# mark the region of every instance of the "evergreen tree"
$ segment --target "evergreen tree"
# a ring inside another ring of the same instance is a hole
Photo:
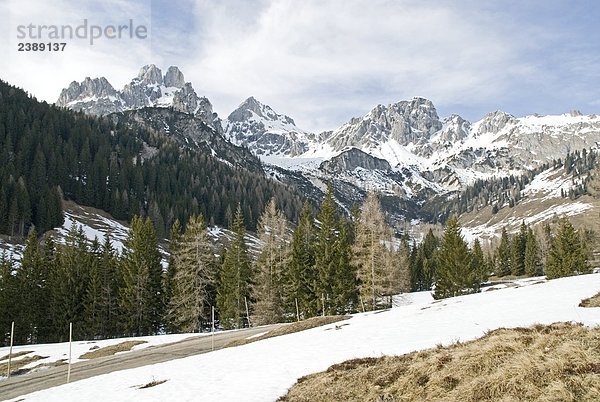
[[[546,276],[550,279],[587,273],[591,271],[587,263],[587,256],[579,234],[566,217],[560,220],[556,237],[553,239],[546,265]]]
[[[260,253],[256,262],[256,280],[252,290],[254,302],[253,309],[253,323],[257,325],[271,324],[281,322],[284,316],[284,271],[289,259],[290,236],[288,223],[282,212],[277,209],[275,199],[271,199],[267,205],[265,210],[259,219],[258,226],[258,236],[261,246]]]
[[[293,234],[289,267],[284,276],[286,300],[286,311],[295,317],[296,313],[296,301],[298,306],[298,310],[301,318],[308,318],[316,315],[318,310],[318,299],[321,297],[316,295],[316,288],[317,276],[315,266],[315,254],[314,247],[315,231],[312,210],[309,203],[306,201],[302,210],[299,222]]]
[[[219,312],[220,322],[224,329],[243,328],[246,320],[246,304],[251,302],[252,271],[244,238],[245,234],[245,230],[243,212],[239,204],[235,215],[233,227],[231,229],[233,233],[233,238],[229,247],[226,252],[220,274],[217,292],[217,307]]]
[[[48,273],[46,264],[44,262],[43,253],[37,238],[37,231],[33,228],[28,235],[21,261],[21,266],[17,271],[18,297],[17,301],[19,308],[18,318],[15,323],[20,329],[20,335],[17,336],[20,342],[36,343],[40,337],[43,338],[48,330],[47,325],[48,308],[50,295],[48,285]]]
[[[213,247],[209,239],[206,226],[202,216],[192,216],[188,222],[184,235],[177,241],[176,252],[174,259],[176,269],[172,283],[172,292],[168,309],[168,320],[172,329],[181,332],[194,332],[201,331],[203,322],[211,321],[211,290],[215,283],[216,277],[216,264]]]
[[[506,228],[503,228],[501,236],[500,244],[496,252],[496,263],[495,276],[500,277],[510,275],[511,271],[511,244]]]
[[[477,273],[471,269],[471,265],[472,256],[465,241],[461,236],[459,224],[457,219],[453,217],[447,221],[445,232],[441,242],[441,247],[439,255],[439,263],[434,298],[439,299],[477,292],[479,286]]]
[[[17,285],[14,273],[14,265],[12,260],[3,252],[0,256],[0,345],[5,346],[9,344],[11,323],[14,321],[17,314],[16,308],[18,307],[15,302],[18,300],[18,292]]]
[[[131,224],[131,229],[127,238],[124,243],[124,248],[120,266],[123,285],[119,293],[119,303],[121,314],[121,321],[123,332],[128,335],[135,336],[155,334],[159,330],[162,316],[162,306],[161,283],[162,271],[161,258],[153,225],[149,218],[144,219],[135,216]]]
[[[340,217],[337,226],[337,236],[335,244],[333,267],[334,267],[333,280],[331,288],[332,294],[328,301],[329,313],[334,314],[342,314],[355,312],[358,299],[356,276],[356,272],[350,261],[352,253],[349,234],[350,230],[349,226],[344,217]]]
[[[331,186],[329,187],[317,218],[319,226],[316,232],[315,245],[315,267],[317,275],[316,292],[322,302],[334,297],[333,290],[337,268],[337,264],[340,262],[336,253],[339,250],[338,245],[337,216],[335,202],[333,198],[333,190]],[[331,314],[331,304],[326,302],[326,304],[320,306],[322,314]]]
[[[477,284],[477,289],[479,289],[480,284],[488,279],[488,271],[484,255],[479,239],[475,239],[472,249],[471,254],[471,271],[476,274]]]
[[[85,336],[84,323],[84,301],[89,272],[87,267],[89,250],[86,238],[81,228],[73,224],[65,237],[65,244],[57,247],[56,265],[50,274],[51,292],[51,314],[53,326],[54,338],[60,342],[67,340],[69,332],[69,323],[73,323],[73,336],[78,339]]]
[[[99,261],[97,262],[101,283],[101,290],[100,301],[101,307],[100,324],[100,332],[105,338],[119,335],[118,321],[119,315],[119,307],[118,303],[119,297],[119,290],[121,283],[118,271],[118,266],[119,262],[112,244],[111,236],[110,232],[105,235],[103,243],[98,257]]]
[[[87,339],[98,339],[103,336],[103,312],[104,314],[102,295],[102,276],[100,264],[101,258],[101,247],[96,237],[91,245],[90,251],[87,256],[86,264],[88,268],[88,277],[84,300],[85,335]]]
[[[174,277],[177,271],[176,261],[176,257],[179,253],[180,244],[182,237],[182,230],[180,222],[177,218],[173,224],[170,231],[168,251],[169,253],[168,267],[163,277],[163,304],[167,307],[165,321],[166,328],[168,332],[176,332],[178,329],[171,316],[171,302],[175,289]]]
[[[536,237],[532,229],[528,228],[526,239],[525,256],[524,262],[525,270],[526,275],[530,276],[534,276],[541,275],[541,263],[539,257],[539,250]]]
[[[525,255],[527,236],[527,227],[523,221],[518,232],[513,238],[512,244],[511,265],[511,274],[514,276],[522,276],[525,272]]]

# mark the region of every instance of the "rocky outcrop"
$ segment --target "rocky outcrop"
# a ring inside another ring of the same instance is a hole
[[[345,171],[352,171],[358,168],[369,170],[391,171],[391,165],[384,159],[378,158],[368,154],[356,148],[352,148],[334,157],[329,160],[325,161],[320,164],[319,169],[324,172],[330,174],[339,174]]]

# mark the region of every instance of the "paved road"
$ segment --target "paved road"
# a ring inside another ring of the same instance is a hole
[[[72,364],[71,369],[71,382],[80,380],[116,371],[144,366],[199,354],[210,352],[212,348],[211,336],[205,336],[186,339],[179,342],[153,347],[115,356],[110,356]],[[66,383],[67,369],[66,365],[51,368],[29,374],[12,377],[8,380],[0,382],[0,401],[15,398],[22,395],[60,385]],[[215,350],[223,347],[232,341],[246,338],[278,327],[286,324],[277,324],[269,326],[232,331],[221,332],[214,334],[214,344]]]

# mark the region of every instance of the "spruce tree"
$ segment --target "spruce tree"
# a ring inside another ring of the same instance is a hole
[[[574,228],[567,218],[562,218],[559,223],[556,237],[553,239],[547,261],[545,272],[548,279],[552,279],[562,277],[588,273],[591,271],[587,262],[587,257],[584,245],[579,234]]]
[[[511,245],[510,239],[505,227],[502,231],[500,244],[496,252],[496,263],[495,276],[500,277],[506,276],[511,274],[511,258],[512,254]]]
[[[214,255],[214,250],[209,238],[206,225],[202,216],[192,216],[188,222],[185,232],[177,242],[176,253],[174,257],[174,263],[177,268],[174,274],[172,282],[172,292],[168,309],[168,321],[173,331],[184,332],[193,332],[202,331],[202,323],[211,320],[211,290],[215,283],[216,277],[216,263]]]
[[[123,332],[128,335],[135,336],[155,334],[160,328],[162,313],[162,306],[161,283],[162,271],[161,258],[153,225],[149,218],[143,219],[135,215],[131,224],[131,229],[125,242],[120,267],[123,285],[119,293],[119,303],[121,314],[121,321]]]
[[[163,303],[166,307],[165,324],[167,332],[175,332],[178,330],[176,325],[173,321],[170,313],[171,307],[171,300],[173,296],[175,287],[174,278],[177,271],[176,262],[176,256],[178,255],[180,244],[182,237],[182,230],[180,222],[177,218],[171,228],[170,232],[168,249],[169,257],[167,270],[163,276]]]
[[[477,273],[471,269],[471,262],[472,256],[465,241],[462,237],[460,231],[460,227],[456,218],[452,217],[447,222],[445,231],[441,243],[441,248],[439,254],[439,264],[435,289],[434,298],[438,299],[457,296],[477,292],[479,285]]]
[[[283,213],[277,209],[274,197],[268,203],[258,222],[258,236],[261,246],[260,253],[256,262],[256,280],[252,289],[252,293],[254,302],[252,319],[254,324],[259,325],[276,323],[283,321],[285,300],[284,289],[284,271],[289,261],[290,240],[289,225]]]
[[[17,284],[14,273],[15,273],[13,261],[3,252],[0,256],[0,345],[5,346],[9,344],[9,336],[11,324],[14,321],[17,314],[16,308],[17,308],[16,302],[18,299],[18,293]]]
[[[344,314],[354,312],[358,303],[357,285],[355,267],[350,263],[352,253],[350,241],[350,228],[348,223],[342,215],[337,222],[337,236],[335,244],[333,267],[334,267],[333,280],[331,288],[333,294],[329,299],[329,313],[334,314]]]
[[[514,236],[512,241],[511,268],[511,274],[514,276],[522,276],[525,272],[525,256],[527,236],[527,227],[523,221],[522,223],[519,232]]]
[[[69,332],[69,323],[73,323],[73,336],[80,339],[85,336],[84,323],[84,301],[89,271],[87,266],[89,255],[88,241],[83,232],[82,228],[73,224],[64,239],[65,244],[57,246],[57,263],[50,275],[51,289],[51,313],[55,338],[60,342],[67,340]]]
[[[114,337],[119,334],[118,322],[119,314],[119,304],[118,306],[119,290],[121,283],[118,271],[118,266],[119,262],[115,251],[113,247],[110,232],[105,235],[99,257],[98,266],[101,282],[101,297],[100,301],[101,305],[101,332],[105,338]]]
[[[475,273],[476,275],[478,286],[478,290],[480,284],[488,279],[488,271],[484,255],[479,239],[475,239],[472,249],[471,254],[471,271]]]
[[[326,300],[334,297],[333,290],[337,268],[339,261],[336,254],[338,250],[338,244],[337,216],[335,202],[333,198],[333,191],[331,185],[329,187],[317,218],[319,226],[316,232],[315,245],[315,267],[318,277],[316,291],[322,304],[325,299],[325,305],[320,307],[322,313],[327,314],[331,314],[331,305]]]
[[[233,233],[233,238],[225,254],[225,258],[221,267],[217,292],[217,306],[221,325],[226,329],[241,328],[252,323],[246,323],[246,305],[251,303],[252,270],[244,237],[245,233],[244,219],[241,207],[239,204],[235,215],[233,227],[231,229]]]
[[[87,339],[99,339],[103,334],[103,314],[104,312],[102,300],[102,276],[100,263],[101,259],[101,246],[96,237],[92,243],[85,263],[88,268],[88,278],[85,292],[84,303],[85,335]]]
[[[524,264],[525,270],[526,275],[530,276],[534,276],[541,275],[541,263],[539,257],[539,250],[537,240],[535,235],[532,229],[528,228],[526,239],[525,256]]]
[[[50,300],[47,265],[44,262],[42,249],[37,238],[37,231],[32,229],[27,238],[21,261],[21,266],[17,271],[16,277],[18,285],[18,299],[19,312],[16,324],[20,329],[20,334],[18,338],[21,342],[26,341],[29,343],[37,343],[40,338],[44,338],[49,329],[47,327],[48,308]]]
[[[297,226],[293,233],[289,266],[284,275],[284,289],[286,296],[286,311],[290,314],[296,316],[296,303],[301,318],[308,318],[316,315],[318,310],[318,297],[316,291],[317,275],[315,267],[315,254],[314,247],[315,231],[311,205],[306,200]]]

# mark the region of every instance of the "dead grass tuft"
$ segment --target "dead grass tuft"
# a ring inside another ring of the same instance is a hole
[[[85,353],[78,358],[82,359],[91,359],[113,355],[119,352],[129,351],[135,346],[141,344],[147,343],[146,341],[136,340],[131,341],[126,341],[115,345],[111,345],[106,347],[92,350]]]
[[[12,359],[13,359],[33,352],[31,351],[20,351],[22,352],[12,353],[11,357],[12,355]],[[9,356],[9,354],[0,357],[0,361],[8,360]]]
[[[32,369],[24,369],[23,367],[31,363],[40,360],[45,359],[49,356],[40,356],[38,355],[22,357],[24,358],[13,360],[17,356],[23,356],[23,355],[32,352],[21,352],[21,353],[12,354],[13,358],[11,362],[11,375],[17,375],[24,374]],[[3,376],[7,372],[8,366],[8,360],[0,364],[0,372]],[[8,359],[8,356],[5,357]]]
[[[326,371],[304,377],[278,401],[463,401],[600,401],[600,327],[590,328],[577,324],[558,323],[547,326],[539,325],[526,328],[492,330],[479,340],[393,357],[355,359],[332,366]]]
[[[289,334],[306,330],[349,319],[351,316],[323,316],[311,318],[301,321],[288,324],[270,331],[267,333],[260,336],[254,337],[248,339],[236,340],[229,343],[224,347],[232,347],[239,346],[265,339]],[[341,329],[341,325],[340,328],[335,329]]]
[[[600,307],[600,292],[595,295],[589,298],[582,300],[580,304],[579,303],[579,307],[587,307],[591,308],[596,307]]]

